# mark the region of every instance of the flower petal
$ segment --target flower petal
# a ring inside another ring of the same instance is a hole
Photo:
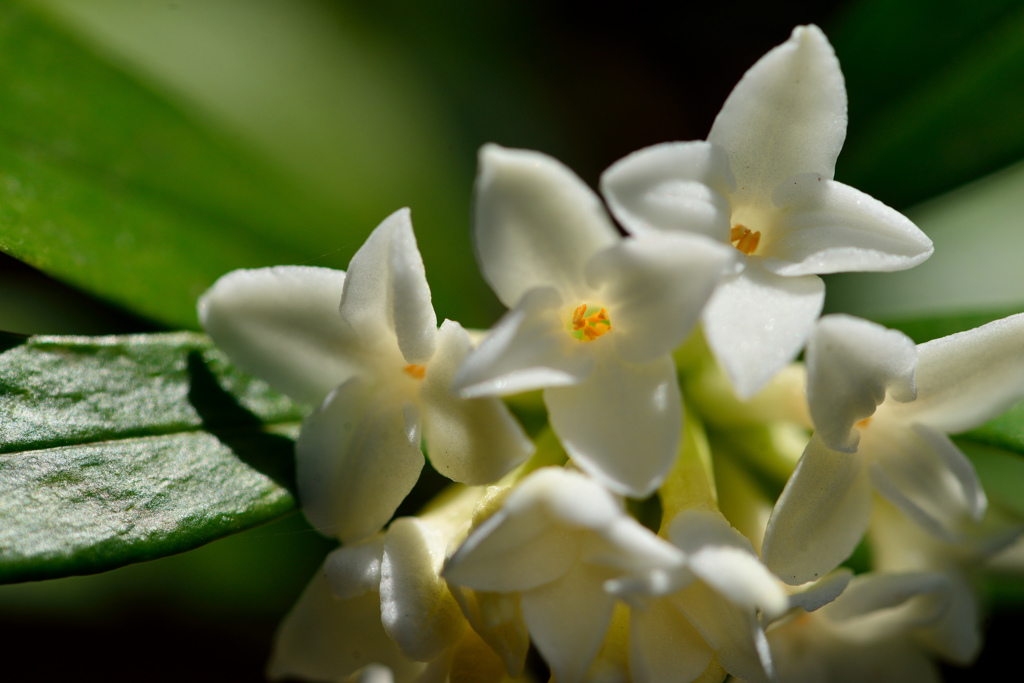
[[[542,288],[528,292],[522,299],[518,307],[510,311],[497,323],[489,336],[474,350],[470,353],[454,376],[451,389],[466,398],[512,394],[547,387],[578,383],[588,375],[593,365],[592,355],[581,351],[579,344],[562,326],[558,318],[558,308],[564,303],[553,288]]]
[[[579,291],[583,281],[583,267],[593,254],[620,239],[596,194],[570,170],[552,157],[534,151],[506,149],[489,143],[481,148],[479,158],[480,170],[476,181],[473,236],[477,258],[484,275],[501,301],[509,308],[516,307],[525,293],[536,287],[553,287],[566,298],[583,298]]]
[[[836,600],[822,608],[818,613],[834,622],[847,622],[849,626],[881,636],[885,633],[896,634],[909,628],[933,623],[944,614],[948,606],[949,580],[941,574],[928,572],[898,573],[862,574],[852,579],[848,587]],[[863,623],[853,623],[862,620],[873,620],[872,629],[865,629]]]
[[[558,468],[540,468],[525,478],[510,492],[501,509],[474,530],[447,562],[443,574],[450,582],[478,590],[504,592],[529,590],[559,578],[580,558],[581,531],[606,529],[624,516],[622,504],[600,485],[581,474]]]
[[[705,337],[715,356],[724,367],[738,395],[742,398],[749,398],[758,392],[767,382],[799,353],[811,331],[824,303],[824,283],[816,276],[784,278],[764,270],[758,258],[747,258],[744,272],[726,278],[711,297],[703,313]]]
[[[596,288],[603,286],[602,296],[611,309],[612,334],[617,350],[626,361],[633,363],[646,363],[672,351],[685,339],[697,321],[705,304],[728,267],[734,264],[738,253],[736,249],[684,234],[674,235],[655,235],[639,239],[626,239],[596,254],[586,267],[587,282]]]
[[[380,600],[376,592],[370,592],[349,600],[341,600],[333,596],[322,574],[318,572],[279,627],[267,671],[269,679],[302,679],[320,681],[337,681],[372,663],[380,663],[391,667],[397,680],[412,680],[423,668],[422,664],[407,660],[394,642],[386,634],[381,624]]]
[[[426,661],[436,658],[446,649],[457,643],[467,625],[459,606],[438,573],[444,561],[448,537],[417,518],[403,517],[393,521],[387,531],[381,568],[380,599],[382,623],[386,632],[410,659]]]
[[[687,681],[695,680],[707,667],[715,653],[700,634],[678,610],[668,600],[650,600],[644,609],[633,608],[630,617],[629,656],[630,675],[638,683],[655,683],[672,680]]]
[[[917,352],[913,341],[903,333],[857,318],[845,315],[828,315],[819,321],[808,342],[806,357],[808,377],[808,402],[816,434],[831,449],[854,453],[859,439],[859,431],[852,430],[856,423],[873,415],[877,406],[885,400],[888,391],[896,401],[912,401],[916,394],[914,375],[917,364]]]
[[[917,265],[930,257],[934,249],[931,240],[912,222],[902,214],[860,191],[814,173],[791,177],[777,187],[773,195],[773,203],[783,211],[772,227],[770,240],[760,252],[766,256],[765,267],[776,274],[787,276],[847,272],[904,270]]]
[[[423,264],[412,229],[409,209],[400,209],[384,220],[371,234],[350,262],[346,283],[340,306],[341,316],[349,326],[351,342],[370,352],[376,352],[380,344],[395,338],[407,363],[422,363],[428,360],[434,353],[437,323]]]
[[[774,576],[754,553],[751,543],[731,526],[721,513],[699,510],[684,510],[669,523],[668,532],[670,540],[688,555],[688,568],[699,578],[734,605],[750,611],[761,609],[768,618],[776,618],[789,608],[789,599]]]
[[[345,280],[345,272],[331,269],[294,266],[280,266],[253,270],[237,270],[222,276],[198,301],[198,314],[201,325],[238,367],[264,379],[276,389],[300,401],[318,405],[329,392],[352,375],[355,370],[352,358],[346,356],[343,343],[347,329],[337,312]]]
[[[352,542],[373,534],[387,522],[418,479],[424,460],[418,443],[411,443],[406,436],[402,408],[376,399],[367,384],[357,378],[348,381],[331,394],[321,408],[306,418],[296,445],[298,487],[303,509],[312,524],[327,535],[338,537],[344,542]]]
[[[832,572],[825,577],[796,592],[789,594],[790,609],[799,608],[807,612],[813,612],[834,601],[847,587],[853,576],[853,572],[845,567]]]
[[[788,41],[770,51],[749,69],[726,100],[709,133],[708,140],[725,148],[739,189],[730,199],[734,207],[749,202],[767,204],[775,188],[785,179],[798,174],[815,172],[829,179],[833,178],[835,162],[845,138],[847,119],[847,102],[844,80],[832,47],[820,29],[813,25],[796,27]]]
[[[824,576],[851,555],[867,528],[871,509],[871,485],[861,457],[828,449],[821,440],[814,435],[776,504],[765,534],[762,555],[765,564],[787,584],[798,585]]]
[[[568,453],[579,467],[615,492],[642,498],[653,492],[664,479],[678,452],[682,420],[681,396],[673,362],[668,355],[645,365],[627,364],[611,354],[599,359],[587,380],[575,386],[547,388],[544,393],[551,426]]]
[[[765,635],[752,609],[744,609],[729,602],[706,584],[696,583],[683,591],[672,596],[670,600],[697,629],[715,651],[718,662],[733,676],[750,683],[767,683],[774,679],[772,664]]]
[[[349,599],[367,592],[378,593],[380,588],[381,566],[384,549],[384,533],[379,533],[363,542],[338,548],[331,552],[325,560],[323,572],[333,594],[340,599]]]
[[[731,206],[725,196],[736,189],[725,150],[707,141],[663,143],[639,150],[613,164],[601,177],[601,189],[613,214],[630,234],[648,236],[664,233],[691,232],[706,236],[718,242],[729,244]]]
[[[519,424],[500,400],[496,398],[461,399],[451,391],[452,380],[460,364],[473,348],[468,333],[457,323],[447,320],[441,326],[438,337],[438,349],[423,380],[420,396],[425,439],[431,463],[438,472],[453,480],[473,485],[488,483],[496,480],[532,454],[534,446]]]
[[[1005,411],[1024,395],[1024,314],[1018,314],[969,330],[918,345],[917,400],[904,406],[892,406],[894,415],[930,426],[943,432],[955,434],[975,427]]]
[[[865,443],[863,451],[872,455],[871,476],[878,492],[930,532],[947,541],[958,541],[965,524],[980,521],[988,504],[972,464],[948,437],[923,425],[907,428],[881,423],[871,430],[870,444]]]
[[[603,591],[603,583],[615,574],[606,568],[577,562],[563,576],[554,581],[525,592],[522,599],[523,616],[535,644],[551,669],[554,679],[561,683],[573,683],[581,681],[596,656],[610,621],[615,599]]]

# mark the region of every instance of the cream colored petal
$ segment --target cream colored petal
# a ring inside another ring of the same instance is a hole
[[[446,320],[439,331],[437,352],[428,367],[420,392],[420,403],[425,441],[431,463],[438,472],[453,480],[473,485],[493,482],[531,455],[535,448],[522,428],[499,398],[461,399],[452,390],[452,380],[460,365],[472,349],[469,336],[458,323]]]
[[[552,157],[535,151],[507,149],[490,143],[481,148],[475,191],[473,238],[478,262],[485,277],[501,301],[509,308],[515,308],[526,292],[539,287],[552,287],[564,297],[576,299],[584,282],[583,268],[592,255],[620,239],[598,196],[570,170]]]
[[[816,434],[830,448],[847,452],[856,451],[860,435],[853,427],[858,422],[873,415],[877,406],[886,399],[887,394],[897,401],[911,401],[916,395],[914,377],[917,364],[917,352],[913,341],[902,332],[887,329],[875,323],[845,315],[828,315],[819,321],[808,342],[806,361],[808,377],[808,402]]]
[[[711,662],[714,652],[700,634],[679,611],[667,599],[650,600],[644,609],[634,608],[630,616],[629,660],[630,674],[636,683],[660,683],[666,681],[691,681],[700,676]]]
[[[605,568],[577,562],[562,576],[556,580],[525,592],[522,599],[523,616],[535,645],[551,669],[554,678],[560,683],[576,683],[582,680],[597,654],[610,621],[615,600],[603,590],[603,583],[614,574]]]
[[[1018,314],[966,331],[921,344],[918,348],[919,362],[917,375],[918,399],[907,406],[892,406],[893,415],[907,421],[919,422],[944,432],[954,434],[973,428],[1002,413],[1024,395],[1024,314]]]
[[[621,357],[631,363],[647,363],[670,353],[684,341],[698,319],[706,302],[727,271],[734,266],[738,252],[733,248],[684,234],[674,234],[625,240],[596,254],[586,267],[588,283],[601,290],[601,294],[610,311],[611,329],[609,335]]]
[[[357,359],[347,352],[343,341],[348,330],[337,312],[345,280],[345,272],[324,268],[281,266],[254,270],[237,270],[222,276],[198,301],[198,317],[203,328],[238,367],[267,381],[276,389],[300,401],[318,405],[334,388],[354,374]]]
[[[580,468],[617,493],[642,498],[653,492],[663,481],[678,452],[682,420],[681,396],[673,362],[668,356],[644,365],[632,365],[606,353],[585,381],[575,386],[547,388],[543,394],[551,425],[569,455]],[[604,338],[599,338],[592,343],[601,343]]]
[[[296,445],[297,476],[300,500],[310,522],[322,532],[346,542],[356,541],[375,533],[387,522],[418,479],[424,460],[419,444],[410,442],[407,436],[402,408],[382,399],[363,381],[353,378],[330,395],[321,408],[306,418]]]
[[[564,304],[556,291],[550,288],[531,290],[522,299],[519,306],[506,314],[478,347],[467,356],[453,378],[452,390],[467,398],[513,394],[545,387],[579,383],[590,372],[594,362],[591,354],[580,348],[580,343],[571,336],[558,318],[558,309]]]
[[[871,483],[861,457],[828,449],[819,438],[813,436],[796,469],[786,485],[774,509],[765,534],[762,552],[763,561],[777,576],[790,585],[798,585],[824,576],[849,557],[867,529],[871,507]]]
[[[362,542],[338,548],[331,552],[325,560],[323,573],[333,594],[340,599],[350,599],[367,592],[379,593],[381,573],[381,565],[384,549],[384,533],[379,533]]]
[[[731,206],[725,196],[736,190],[725,150],[706,141],[664,143],[639,150],[613,164],[601,177],[601,188],[612,212],[629,233],[638,236],[679,232],[693,232],[725,244],[729,242]]]
[[[739,189],[730,198],[734,206],[750,201],[766,205],[775,189],[784,179],[803,173],[818,173],[829,179],[833,177],[836,160],[845,138],[847,119],[847,101],[844,80],[832,47],[820,29],[812,25],[796,27],[788,41],[770,51],[748,70],[727,99],[716,119],[708,136],[708,141],[720,145],[728,152],[730,165]]]
[[[727,277],[711,297],[703,313],[703,326],[706,339],[716,358],[724,368],[740,398],[750,398],[768,383],[770,379],[796,357],[805,344],[824,303],[824,284],[818,276],[782,277],[764,270],[759,259],[747,257],[744,272]]]
[[[787,276],[847,272],[904,270],[917,265],[930,257],[933,251],[932,242],[916,225],[900,213],[858,190],[814,173],[787,178],[773,193],[773,202],[782,210],[772,227],[771,238],[760,253],[766,256],[765,267],[776,274]]]
[[[404,517],[393,521],[387,531],[381,568],[380,597],[382,621],[385,630],[408,658],[420,661],[432,660],[457,643],[467,626],[457,603],[439,574],[444,558],[449,538],[418,518]]]
[[[277,630],[266,676],[273,680],[299,678],[312,681],[338,681],[373,662],[386,665],[394,671],[397,680],[411,681],[423,668],[422,664],[407,660],[394,642],[386,634],[381,624],[380,601],[376,592],[370,592],[349,600],[337,599],[331,592],[319,571]]]

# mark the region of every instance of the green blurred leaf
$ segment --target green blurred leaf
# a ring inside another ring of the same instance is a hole
[[[837,177],[897,207],[905,207],[951,189],[1004,166],[1024,156],[1024,124],[1019,113],[1024,107],[1024,10],[1016,0],[989,0],[981,3],[958,0],[863,0],[851,4],[827,27],[843,67],[849,94],[850,132],[837,168]]]
[[[1019,519],[1024,519],[1024,458],[1020,457],[1020,450],[1013,452],[989,445],[977,443],[968,437],[956,439],[957,444],[969,458],[973,464],[989,500],[990,504]]]
[[[269,389],[265,383],[236,371],[204,335],[185,333],[99,337],[4,337],[6,350],[0,356],[0,418],[5,426],[0,441],[0,581],[12,582],[94,572],[190,549],[217,538],[272,519],[294,509],[292,441],[305,410]]]

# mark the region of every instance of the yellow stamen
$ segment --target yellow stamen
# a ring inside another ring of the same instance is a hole
[[[868,417],[855,423],[855,426],[859,428],[864,428],[868,426],[872,418]]]
[[[420,380],[424,378],[426,370],[426,366],[422,364],[408,364],[403,371],[415,379]]]
[[[743,253],[749,255],[755,251],[759,243],[761,233],[758,231],[752,231],[744,226],[740,225],[736,225],[731,228],[730,235],[730,240],[737,249]]]
[[[611,325],[607,311],[604,307],[589,306],[584,302],[574,310],[572,318],[572,336],[581,341],[592,341],[610,331]]]

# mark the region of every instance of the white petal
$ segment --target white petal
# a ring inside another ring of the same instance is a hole
[[[677,515],[669,524],[668,533],[670,540],[688,555],[688,568],[699,578],[734,605],[750,611],[761,609],[769,619],[776,617],[789,608],[789,599],[774,576],[754,553],[751,543],[731,526],[720,513],[700,510],[686,510]]]
[[[789,585],[797,585],[823,577],[851,554],[867,528],[871,507],[871,485],[861,457],[828,449],[819,438],[813,436],[796,469],[786,485],[774,509],[765,534],[762,556],[767,567]]]
[[[753,610],[744,609],[726,601],[716,592],[705,584],[697,583],[685,590],[672,596],[670,600],[691,622],[715,651],[719,663],[732,675],[749,683],[767,683],[774,678],[770,655],[764,633]]]
[[[608,529],[614,521],[625,516],[621,503],[599,485],[585,476],[559,468],[541,468],[527,477],[511,492],[500,510],[474,530],[448,561],[443,573],[450,582],[479,590],[505,592],[528,590],[552,581],[563,575],[580,556],[582,531]]]
[[[422,416],[427,451],[432,464],[438,472],[453,480],[473,485],[489,483],[497,479],[531,455],[534,445],[499,398],[461,399],[450,390],[454,374],[473,346],[468,335],[458,323],[447,320],[441,326],[438,337],[438,349],[429,366],[420,392]]]
[[[681,234],[677,235],[656,235],[640,239],[626,239],[598,253],[587,266],[587,282],[596,288],[603,286],[602,297],[609,306],[612,329],[610,333],[620,355],[630,363],[645,363],[669,353],[682,343],[697,321],[705,304],[728,267],[734,264],[738,253],[735,249],[699,238]]]
[[[727,278],[713,294],[702,314],[705,336],[715,356],[724,367],[741,399],[753,396],[803,348],[824,303],[824,283],[816,276],[784,278],[764,270],[759,258],[747,258],[744,272]]]
[[[379,593],[381,564],[384,550],[384,533],[374,536],[361,543],[341,547],[329,553],[324,563],[324,575],[333,594],[340,599],[349,599],[367,592]]]
[[[905,406],[892,406],[894,414],[928,425],[942,431],[955,434],[975,427],[1005,411],[1024,395],[1024,314],[1018,314],[976,328],[918,345],[919,362],[917,376],[918,396],[916,401]]]
[[[614,599],[603,591],[603,583],[613,575],[610,570],[577,562],[559,579],[524,593],[522,600],[523,615],[534,643],[552,670],[553,678],[560,683],[574,683],[582,680],[597,654],[611,618]]]
[[[834,601],[847,587],[853,576],[852,570],[841,568],[797,592],[793,593],[789,596],[790,608],[800,608],[807,612],[813,612]]]
[[[381,569],[380,598],[382,623],[386,632],[410,659],[425,661],[433,659],[458,642],[466,626],[461,610],[444,581],[438,574],[444,560],[448,538],[417,518],[403,517],[392,522],[387,531]]]
[[[637,683],[659,683],[663,681],[693,681],[703,673],[711,661],[714,652],[699,633],[679,611],[666,600],[650,600],[645,609],[632,609],[630,617],[630,674]]]
[[[823,33],[815,26],[802,26],[795,29],[787,42],[773,49],[748,70],[727,99],[716,119],[707,139],[725,148],[739,189],[731,199],[733,206],[751,201],[766,204],[777,185],[787,178],[802,173],[818,173],[829,179],[833,178],[835,162],[844,141],[847,121],[845,84],[834,51]]]
[[[840,622],[851,632],[873,632],[876,637],[903,632],[910,628],[935,623],[948,609],[950,584],[947,578],[937,573],[915,572],[899,574],[892,573],[864,574],[855,577],[845,591],[834,601],[821,609],[818,613],[834,622]]]
[[[350,600],[340,600],[333,596],[319,571],[279,627],[267,671],[270,679],[302,679],[320,681],[337,681],[374,662],[389,665],[399,680],[409,680],[421,671],[424,665],[405,659],[397,645],[384,633],[380,617],[380,603],[377,593],[371,592]]]
[[[828,315],[819,321],[808,342],[806,361],[808,376],[808,402],[816,434],[830,449],[855,452],[860,434],[852,429],[856,423],[873,415],[877,406],[883,402],[888,391],[898,401],[911,401],[916,395],[914,375],[917,364],[917,352],[913,341],[904,334],[861,319],[845,315]]]
[[[509,308],[514,308],[526,292],[537,287],[554,287],[563,297],[580,298],[584,266],[593,254],[620,239],[596,194],[570,170],[552,157],[534,151],[506,149],[489,143],[481,148],[479,158],[480,167],[476,183],[473,236],[477,258],[484,275],[501,301]]]
[[[238,367],[266,380],[276,389],[300,401],[318,405],[329,392],[353,374],[353,359],[346,356],[343,344],[346,328],[337,311],[345,280],[345,272],[324,268],[282,266],[252,270],[237,270],[222,276],[198,301],[198,314],[201,325]]]
[[[641,498],[646,497],[660,485],[677,456],[682,422],[681,397],[673,361],[668,356],[644,365],[627,364],[613,356],[600,359],[587,379],[577,386],[547,388],[543,394],[551,425],[567,452],[579,467],[615,492]]]
[[[923,425],[915,425],[913,429],[880,424],[872,429],[870,444],[864,443],[863,453],[872,455],[871,477],[879,493],[932,533],[950,541],[958,540],[962,529],[971,521],[980,521],[987,506],[986,498],[972,465],[958,448],[944,435]]]
[[[665,143],[641,149],[618,161],[605,171],[601,179],[601,188],[611,211],[628,232],[638,236],[682,231],[697,233],[727,244],[729,240],[731,206],[725,196],[735,190],[735,183],[730,172],[727,155],[722,148],[703,141]]]
[[[948,593],[949,601],[947,608],[937,622],[915,633],[915,639],[933,651],[939,653],[943,658],[961,666],[968,666],[975,660],[982,647],[981,619],[979,601],[975,591],[964,577],[954,574],[944,575],[950,582]]]
[[[418,443],[412,443],[406,438],[404,417],[400,406],[382,404],[362,380],[353,379],[340,386],[320,408],[306,419],[296,445],[298,488],[303,509],[312,524],[325,534],[350,542],[372,535],[385,524],[417,481],[424,459]]]
[[[776,188],[772,201],[783,211],[772,227],[770,242],[759,253],[766,255],[765,267],[776,274],[788,276],[845,272],[906,270],[926,260],[934,250],[931,240],[908,218],[877,200],[851,187],[812,173],[789,178]]]
[[[592,355],[586,352],[562,325],[558,317],[558,310],[563,301],[552,288],[543,288],[527,292],[517,308],[510,311],[498,322],[491,333],[465,360],[453,378],[452,389],[465,397],[491,396],[518,393],[544,387],[578,383],[589,373],[593,364]]]
[[[351,342],[372,353],[380,345],[395,339],[407,363],[422,363],[430,358],[434,350],[437,323],[423,265],[412,230],[408,209],[400,209],[384,220],[371,234],[350,262],[346,283],[340,306],[341,317],[349,325]]]

